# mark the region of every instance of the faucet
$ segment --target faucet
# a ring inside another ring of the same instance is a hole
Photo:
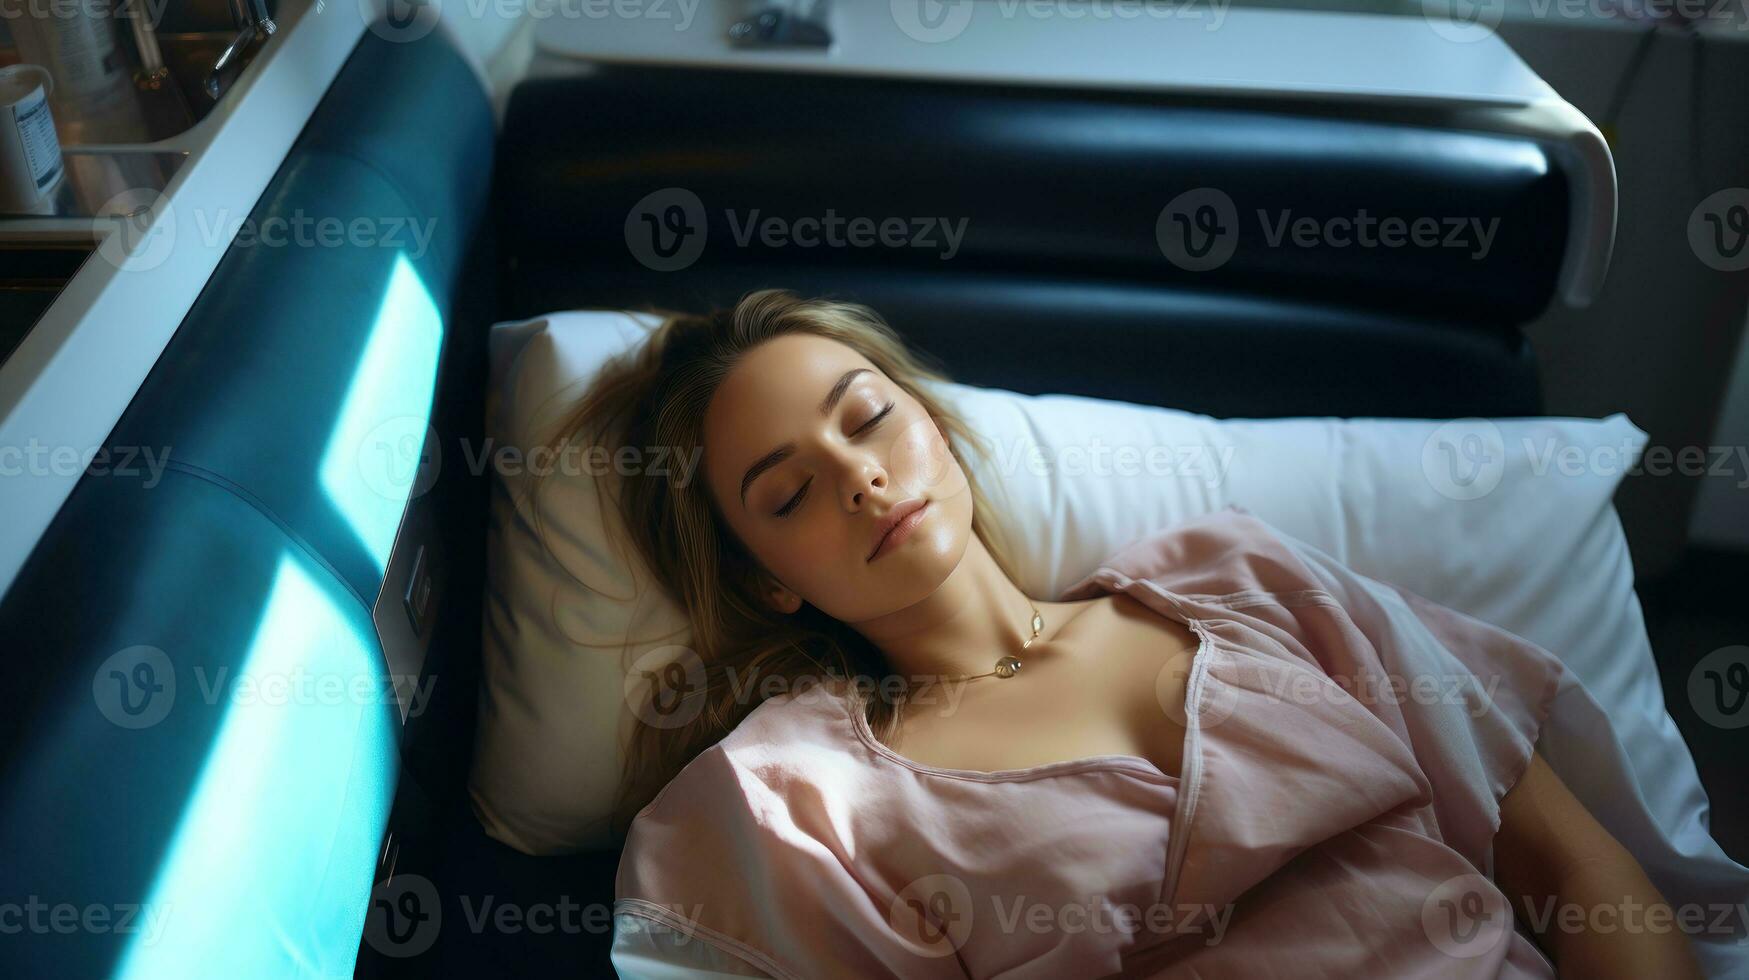
[[[154,25],[149,17],[132,17],[130,21],[134,42],[140,58],[140,67],[136,70],[134,80],[140,89],[155,90],[160,89],[170,74],[163,60]]]
[[[267,11],[266,0],[229,0],[233,16],[239,31],[217,59],[205,79],[204,88],[208,96],[215,100],[219,97],[221,87],[221,76],[240,56],[243,50],[257,38],[265,39],[276,31],[277,26]]]

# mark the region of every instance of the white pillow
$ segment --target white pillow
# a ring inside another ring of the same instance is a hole
[[[1633,585],[1631,562],[1611,496],[1647,439],[1626,417],[1456,421],[1305,419],[1223,421],[1182,411],[1071,396],[1037,396],[950,384],[940,391],[992,445],[992,459],[970,461],[1001,511],[1025,592],[1052,599],[1126,544],[1151,531],[1233,503],[1360,571],[1520,634],[1561,656],[1612,718],[1620,747],[1608,745],[1608,726],[1544,749],[1563,776],[1585,766],[1627,774],[1588,788],[1582,799],[1626,798],[1613,826],[1643,824],[1654,848],[1700,858],[1736,872],[1706,831],[1706,800],[1691,758],[1666,710]],[[602,844],[632,713],[624,695],[629,661],[664,659],[687,640],[679,605],[651,588],[648,570],[612,526],[615,515],[581,467],[561,468],[539,498],[549,551],[534,534],[528,476],[501,463],[492,486],[481,716],[470,784],[476,810],[489,835],[533,855]],[[631,314],[568,312],[494,327],[487,433],[498,449],[539,445],[605,360],[645,333]],[[622,651],[622,638],[664,636],[660,641]]]

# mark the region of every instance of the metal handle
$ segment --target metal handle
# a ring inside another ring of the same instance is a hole
[[[208,96],[216,101],[219,97],[224,73],[248,45],[258,37],[264,39],[274,34],[278,27],[267,12],[265,0],[231,0],[231,9],[239,30],[217,59],[205,78],[203,87]]]

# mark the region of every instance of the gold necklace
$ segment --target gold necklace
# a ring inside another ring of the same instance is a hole
[[[1010,678],[1017,674],[1023,663],[1020,658],[1012,655],[1004,655],[997,660],[992,671],[974,675],[965,675],[948,679],[955,681],[976,679],[993,675],[1002,678]],[[1033,614],[1031,621],[1031,636],[1022,643],[1022,651],[1028,648],[1040,637],[1044,620],[1034,604],[1032,608]]]

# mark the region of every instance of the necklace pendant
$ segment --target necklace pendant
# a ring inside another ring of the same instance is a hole
[[[994,672],[998,677],[1005,678],[1015,676],[1023,663],[1019,658],[1012,656],[1004,656],[996,662]]]

